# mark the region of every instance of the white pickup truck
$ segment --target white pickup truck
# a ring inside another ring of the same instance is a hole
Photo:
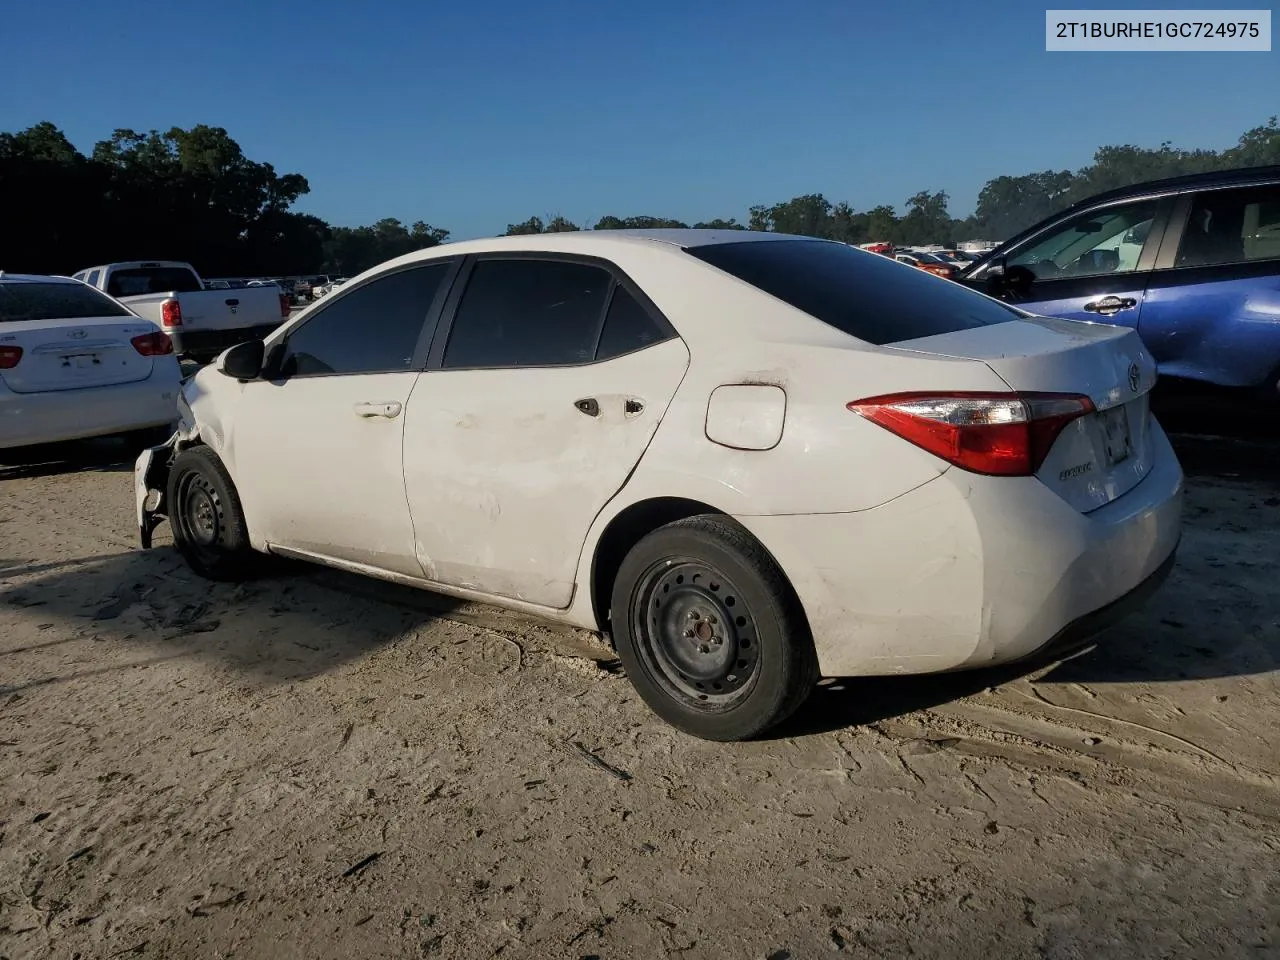
[[[237,289],[208,289],[190,264],[173,261],[137,261],[113,263],[84,269],[72,275],[77,279],[116,298],[136,313],[159,324],[172,340],[178,356],[206,363],[228,347],[238,343],[265,337],[287,319],[291,310],[289,299],[278,287],[248,287]]]

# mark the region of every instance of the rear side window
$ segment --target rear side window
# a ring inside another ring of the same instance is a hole
[[[657,321],[624,286],[619,284],[614,288],[596,356],[596,360],[605,360],[643,348],[674,336],[668,328]]]
[[[195,274],[190,270],[178,267],[150,267],[121,269],[113,271],[108,276],[107,292],[116,297],[120,297],[172,292],[181,293],[195,292],[201,289],[199,282]]]
[[[687,253],[861,340],[878,346],[1019,319],[1023,314],[952,281],[936,278],[924,271],[908,268],[887,258],[834,242],[798,239],[741,242],[692,247]]]
[[[511,260],[485,259],[475,265],[456,313],[442,362],[443,368],[458,368],[567,365],[591,362],[594,357],[605,301],[613,279],[609,272],[599,267],[574,262],[520,258]]]
[[[1200,194],[1195,198],[1178,250],[1176,266],[1191,267],[1275,259],[1280,259],[1280,184],[1260,187],[1209,191]]]
[[[131,317],[132,313],[119,304],[95,290],[77,283],[14,282],[0,284],[0,324],[36,320],[78,319],[104,317]]]
[[[280,374],[286,377],[407,371],[412,368],[414,354],[434,299],[453,266],[451,262],[439,262],[395,272],[369,282],[324,304],[312,317],[287,336]]]

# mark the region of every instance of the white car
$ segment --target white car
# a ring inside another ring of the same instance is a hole
[[[0,274],[0,449],[118,434],[134,434],[150,445],[169,435],[177,419],[177,402],[181,376],[170,338],[153,322],[138,316],[115,299],[71,278]]]
[[[197,572],[216,579],[248,576],[258,553],[281,554],[514,609],[608,634],[640,695],[665,720],[708,739],[750,738],[782,720],[803,701],[819,676],[925,673],[999,664],[1077,645],[1155,587],[1171,567],[1179,535],[1183,480],[1178,460],[1147,406],[1156,366],[1133,330],[1029,316],[992,298],[844,244],[768,233],[700,231],[601,231],[474,240],[414,252],[366,272],[268,338],[234,347],[184,385],[179,433],[139,458],[134,477],[143,546],[162,517],[169,517],[177,547]]]

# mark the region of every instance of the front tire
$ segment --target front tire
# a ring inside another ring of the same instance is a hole
[[[169,518],[176,547],[194,571],[209,579],[219,581],[239,581],[253,576],[258,570],[257,556],[251,548],[244,514],[231,477],[217,455],[206,446],[194,446],[179,453],[170,470],[166,494]]]
[[[752,738],[785,720],[804,702],[819,678],[816,656],[803,610],[776,562],[741,526],[720,515],[701,515],[671,523],[648,534],[626,555],[614,583],[611,607],[612,634],[618,653],[638,693],[655,713],[677,728],[705,740],[730,741]]]

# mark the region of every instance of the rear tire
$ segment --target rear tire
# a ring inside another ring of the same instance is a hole
[[[818,666],[811,635],[798,599],[772,557],[742,527],[722,515],[701,515],[671,523],[648,534],[626,556],[614,582],[611,607],[612,634],[618,653],[636,690],[654,712],[678,729],[706,740],[731,741],[752,738],[786,719],[804,702],[818,680]]]
[[[240,581],[254,576],[260,569],[259,557],[250,546],[246,522],[237,492],[227,470],[215,453],[206,446],[194,446],[179,453],[170,470],[166,493],[166,503],[175,546],[194,571],[209,579],[219,581]]]

